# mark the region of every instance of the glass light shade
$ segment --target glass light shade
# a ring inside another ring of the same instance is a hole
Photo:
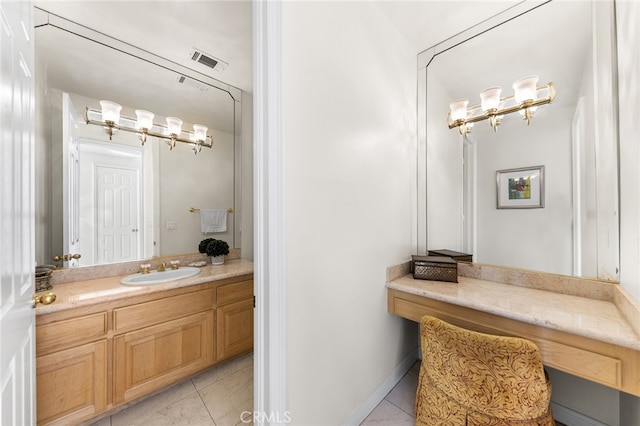
[[[120,116],[120,111],[122,110],[122,106],[114,102],[102,100],[100,102],[101,107],[102,119],[104,122],[110,121],[118,125]]]
[[[467,106],[469,102],[466,98],[462,100],[458,100],[450,103],[451,117],[452,121],[463,120],[467,119]]]
[[[181,129],[183,122],[181,119],[174,117],[167,117],[166,120],[168,129],[167,130],[169,135],[176,134],[174,135],[180,136],[182,129]]]
[[[203,125],[195,124],[193,125],[194,135],[195,141],[203,141],[206,139],[208,127]]]
[[[495,86],[484,90],[480,95],[481,101],[481,107],[484,112],[494,109],[498,109],[500,104],[500,98],[502,90],[501,86]]]
[[[154,114],[151,112],[144,110],[135,110],[137,118],[136,124],[136,128],[140,129],[144,129],[151,130],[153,126],[153,122]]]
[[[533,75],[522,78],[513,83],[513,87],[515,94],[515,99],[518,104],[522,104],[524,102],[529,100],[534,101],[537,99],[537,88],[538,76]]]

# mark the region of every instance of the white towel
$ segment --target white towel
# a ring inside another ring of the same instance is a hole
[[[204,234],[208,233],[221,232],[225,232],[227,229],[227,209],[200,209],[201,225],[201,232]]]

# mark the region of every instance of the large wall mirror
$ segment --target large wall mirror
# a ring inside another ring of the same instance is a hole
[[[421,54],[420,79],[422,127],[421,137],[424,141],[424,214],[426,224],[419,239],[426,249],[448,248],[473,253],[475,262],[537,271],[618,281],[619,250],[617,113],[615,39],[613,2],[549,2],[522,2],[489,21]],[[529,126],[517,113],[506,115],[495,132],[486,120],[476,123],[466,138],[447,126],[448,103],[467,97],[470,106],[480,103],[479,93],[492,86],[503,86],[503,96],[513,94],[512,83],[520,78],[531,74],[540,76],[539,85],[554,82],[558,94],[551,104],[538,107]],[[544,205],[538,208],[506,209],[497,207],[497,170],[544,166]]]
[[[226,230],[206,236],[224,240],[234,249],[240,246],[239,226],[240,216],[238,173],[240,118],[240,90],[74,22],[36,8],[36,147],[36,259],[39,264],[51,264],[54,256],[81,254],[79,259],[71,259],[63,266],[84,266],[114,263],[197,252],[202,237],[199,209],[219,209],[227,212]],[[183,129],[190,130],[193,124],[206,125],[214,143],[211,148],[204,147],[196,156],[190,144],[178,143],[171,150],[166,140],[149,136],[143,146],[135,133],[117,131],[111,139],[103,127],[86,124],[84,117],[85,107],[100,110],[99,100],[110,100],[123,106],[122,116],[136,118],[135,109],[149,110],[155,114],[154,123],[165,124],[165,117],[178,117],[184,121]]]

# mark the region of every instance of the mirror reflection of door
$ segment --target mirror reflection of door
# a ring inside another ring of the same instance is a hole
[[[96,214],[96,225],[95,223],[97,264],[132,261],[138,258],[138,215],[137,200],[139,192],[138,178],[139,170],[105,165],[97,165],[95,172]]]
[[[67,93],[62,93],[62,112],[64,119],[62,120],[63,148],[63,188],[62,192],[63,198],[63,253],[55,253],[58,255],[71,255],[80,253],[79,242],[79,213],[78,209],[79,183],[78,177],[79,173],[79,156],[77,127],[76,123],[79,122],[79,115],[75,109]],[[78,259],[70,259],[64,262],[64,266],[72,267],[80,265]]]
[[[89,264],[101,264],[132,261],[140,257],[144,231],[140,226],[143,211],[141,202],[142,150],[130,147],[117,147],[103,143],[82,139],[80,143],[80,196],[79,194],[81,248],[85,261]]]

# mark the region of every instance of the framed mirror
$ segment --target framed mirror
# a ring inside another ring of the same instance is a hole
[[[474,262],[516,268],[618,281],[619,252],[616,72],[613,2],[571,2],[550,1],[520,3],[476,27],[420,54],[419,87],[420,94],[419,113],[421,146],[421,208],[424,221],[417,237],[422,250],[447,248],[474,254]],[[503,96],[514,94],[512,83],[532,73],[539,76],[539,86],[553,81],[558,93],[552,103],[537,108],[529,126],[518,113],[506,115],[494,132],[488,120],[476,122],[466,137],[446,125],[450,102],[467,98],[470,105],[480,104],[480,93],[491,86],[502,86]],[[496,187],[500,170],[529,169],[543,167],[545,203],[534,209],[498,209]]]
[[[225,229],[205,236],[224,240],[233,248],[239,248],[239,178],[240,90],[212,78],[76,23],[36,8],[36,147],[36,259],[39,264],[51,264],[55,256],[72,255],[64,266],[83,266],[123,262],[197,252],[199,242],[203,237],[199,209],[213,209],[226,212]],[[183,122],[183,130],[190,130],[193,124],[205,125],[213,141],[212,148],[203,147],[195,156],[192,143],[177,143],[174,148],[163,138],[149,136],[143,145],[137,134],[120,131],[110,137],[103,127],[85,123],[85,108],[100,110],[100,100],[114,101],[122,106],[121,117],[135,119],[137,109],[154,112],[155,129],[162,132],[166,117],[179,117]]]

